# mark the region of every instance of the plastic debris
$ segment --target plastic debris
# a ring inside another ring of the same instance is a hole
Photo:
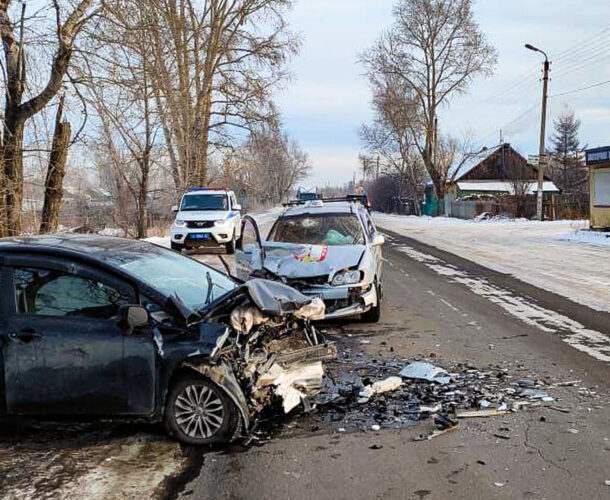
[[[400,373],[403,378],[420,379],[438,383],[442,385],[448,384],[451,380],[448,372],[441,368],[426,362],[415,361],[404,367]]]
[[[526,397],[532,399],[539,399],[548,398],[550,397],[548,393],[547,392],[535,389],[525,389],[518,394],[522,397]]]
[[[460,410],[456,411],[456,418],[468,418],[485,417],[500,416],[505,415],[509,413],[509,411],[502,411],[498,409],[486,409],[482,410]]]
[[[361,398],[358,402],[364,402],[376,394],[381,394],[387,392],[393,391],[399,388],[402,384],[402,379],[396,376],[392,376],[385,379],[366,386],[359,394]]]
[[[379,431],[381,427],[379,426],[381,425],[375,424],[371,426],[371,429],[374,431]]]

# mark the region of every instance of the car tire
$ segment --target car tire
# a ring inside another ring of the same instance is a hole
[[[183,443],[194,445],[206,445],[229,442],[236,433],[240,419],[236,406],[226,393],[216,384],[204,377],[196,374],[182,376],[172,387],[166,401],[164,421],[167,432]]]
[[[377,304],[366,312],[361,315],[361,318],[363,322],[371,323],[375,323],[379,322],[381,315],[381,296],[380,287],[376,284],[375,284],[377,291]]]
[[[172,240],[170,243],[171,250],[173,250],[181,253],[184,247],[184,245],[176,243],[175,244]]]
[[[234,232],[233,235],[233,236],[230,242],[225,245],[227,254],[234,254],[236,250],[236,237]]]

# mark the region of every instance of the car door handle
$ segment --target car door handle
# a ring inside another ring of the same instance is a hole
[[[38,333],[33,329],[29,328],[25,328],[18,332],[9,333],[9,337],[14,340],[20,341],[26,343],[28,343],[38,339],[42,338],[42,335]]]

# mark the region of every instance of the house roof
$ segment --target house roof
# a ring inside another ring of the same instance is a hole
[[[460,181],[456,183],[461,192],[466,192],[470,191],[477,192],[499,192],[511,194],[514,194],[514,185],[510,181],[494,180],[489,181]],[[543,192],[559,192],[559,190],[552,181],[545,181],[543,184]],[[537,182],[530,182],[527,188],[526,194],[533,194],[537,192],[538,186]]]
[[[452,164],[449,168],[447,179],[451,182],[457,181],[481,163],[490,157],[502,148],[503,144],[487,149],[478,154],[468,153],[463,153],[456,155]]]

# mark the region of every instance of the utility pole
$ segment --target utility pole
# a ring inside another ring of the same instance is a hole
[[[546,160],[545,135],[546,123],[546,116],[548,93],[549,63],[548,58],[545,52],[527,43],[525,47],[530,50],[542,53],[545,58],[543,65],[543,92],[542,101],[541,124],[539,152],[538,175],[537,204],[537,219],[542,222],[543,219],[543,193],[544,171]]]

